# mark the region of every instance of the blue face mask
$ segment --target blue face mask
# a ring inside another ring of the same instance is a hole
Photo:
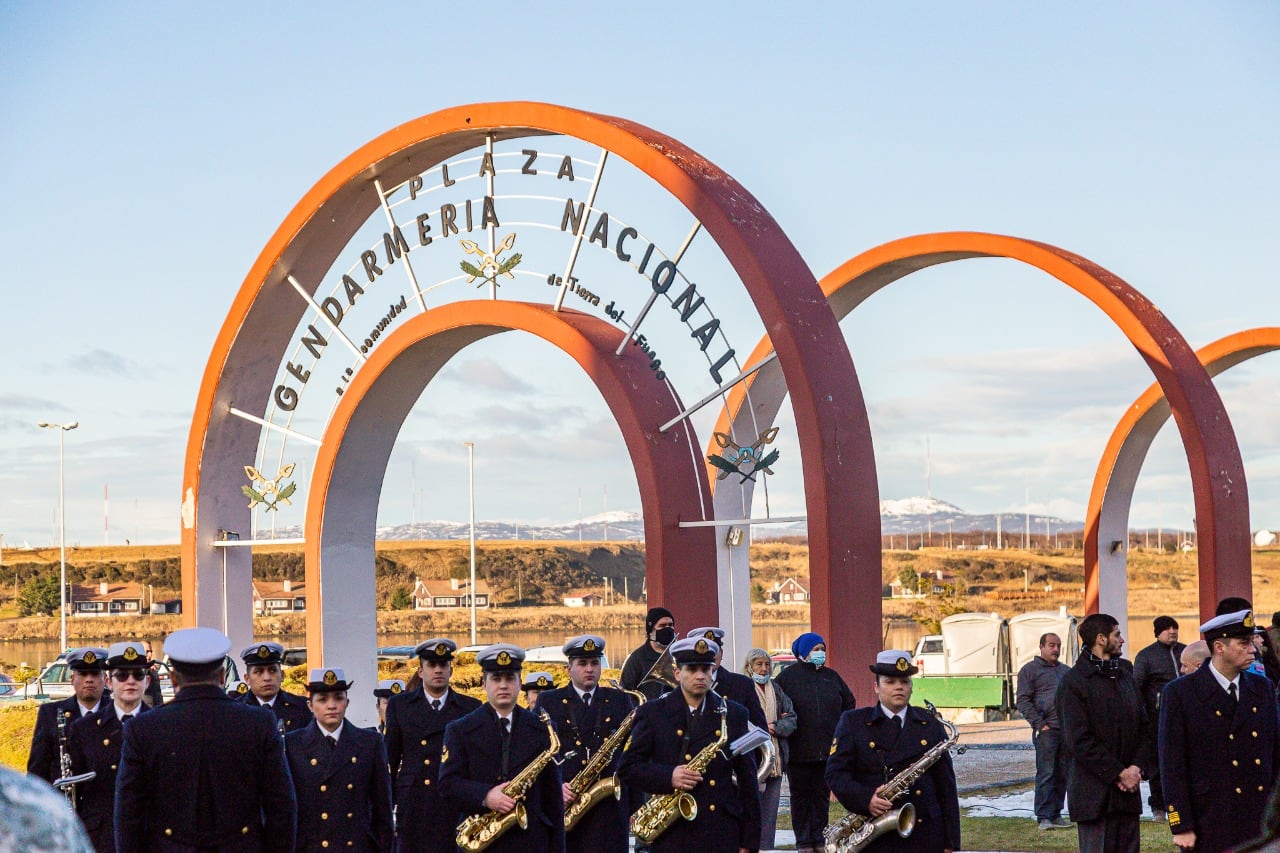
[[[766,684],[769,680],[769,675],[752,674],[751,678],[752,678],[754,682],[760,685]]]
[[[820,667],[824,665],[826,660],[826,652],[821,650],[811,652],[807,661],[817,667]]]

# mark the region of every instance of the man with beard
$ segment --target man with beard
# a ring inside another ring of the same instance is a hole
[[[1152,747],[1145,707],[1129,667],[1119,658],[1124,642],[1117,620],[1108,614],[1092,614],[1079,625],[1079,635],[1083,648],[1075,666],[1061,679],[1056,700],[1064,741],[1070,751],[1068,792],[1071,814],[1076,823],[1081,853],[1107,853],[1139,850],[1139,819],[1142,809],[1139,787],[1145,767],[1150,764]]]
[[[659,681],[642,682],[666,649],[674,641],[676,633],[674,615],[664,607],[653,607],[648,610],[646,617],[646,641],[629,655],[623,665],[620,680],[623,689],[639,691],[649,699],[655,699],[670,688]]]
[[[283,679],[282,662],[285,647],[276,642],[265,642],[244,649],[240,654],[245,665],[248,688],[241,701],[250,706],[268,708],[274,715],[282,734],[302,729],[311,721],[311,715],[305,699],[281,689]]]
[[[420,663],[421,687],[389,696],[385,719],[385,736],[396,810],[396,850],[430,853],[453,853],[456,822],[453,809],[443,800],[438,781],[446,725],[481,706],[478,700],[450,689],[456,643],[446,638],[432,638],[421,643],[413,650]]]
[[[74,695],[63,700],[43,704],[39,707],[27,765],[28,774],[37,776],[51,783],[61,776],[59,757],[59,718],[64,719],[67,726],[98,709],[104,693],[105,685],[103,676],[107,665],[108,650],[96,647],[72,649],[67,655]]]
[[[912,851],[949,853],[960,848],[960,816],[955,775],[949,754],[944,753],[899,797],[890,801],[884,795],[885,784],[948,738],[943,726],[931,712],[909,705],[913,684],[911,677],[918,671],[905,651],[882,651],[869,668],[875,677],[874,688],[879,703],[843,713],[836,728],[826,769],[826,781],[838,801],[851,812],[877,818],[910,802],[915,810],[915,828],[905,840],[894,832],[886,833],[865,849],[869,851]]]
[[[150,709],[142,702],[149,680],[149,664],[143,644],[138,642],[121,642],[112,645],[105,656],[113,689],[109,701],[102,702],[98,710],[77,720],[69,729],[69,746],[73,775],[94,771],[94,779],[76,785],[76,809],[98,853],[115,853],[113,817],[117,771],[120,760],[124,726],[139,714]]]

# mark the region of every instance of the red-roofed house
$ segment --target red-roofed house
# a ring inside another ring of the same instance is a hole
[[[306,601],[303,583],[286,580],[278,581],[253,581],[253,607],[256,614],[261,616],[270,614],[294,612],[306,612]]]
[[[144,589],[140,584],[103,581],[96,585],[71,585],[71,612],[73,616],[85,617],[104,616],[139,615],[145,612],[143,608]]]
[[[469,580],[453,578],[448,580],[416,580],[413,596],[415,609],[420,610],[448,608],[470,607]],[[490,603],[490,588],[484,579],[477,579],[475,602],[476,607],[488,607]]]

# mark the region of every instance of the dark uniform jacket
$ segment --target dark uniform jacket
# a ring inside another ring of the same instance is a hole
[[[1198,851],[1218,851],[1231,848],[1259,834],[1260,821],[1280,765],[1280,734],[1278,730],[1276,697],[1266,679],[1248,671],[1241,673],[1238,688],[1240,696],[1235,705],[1210,671],[1211,663],[1205,663],[1198,671],[1169,683],[1162,694],[1159,733],[1159,762],[1170,830],[1175,833],[1195,831]]]
[[[82,710],[75,695],[62,700],[45,703],[39,706],[27,767],[28,774],[37,776],[51,783],[62,775],[60,771],[58,716],[67,715],[67,728],[82,717]],[[98,708],[111,701],[109,694],[104,692]]]
[[[662,654],[654,651],[647,640],[630,653],[624,663],[620,676],[620,683],[623,689],[639,691],[651,700],[670,690],[669,686],[659,681],[652,681],[641,685],[641,681],[649,672]]]
[[[341,727],[336,747],[331,747],[314,719],[306,728],[286,735],[285,747],[298,805],[298,835],[296,849],[300,851],[343,850],[373,852],[390,850],[393,843],[391,788],[383,739],[376,733],[345,724]]]
[[[482,802],[491,788],[514,778],[551,745],[547,728],[534,713],[518,706],[513,709],[510,741],[504,766],[502,728],[496,712],[487,704],[446,726],[439,781],[446,801],[451,805],[455,827],[470,815],[489,812]],[[565,840],[563,814],[562,775],[554,761],[550,761],[538,775],[524,797],[528,826],[523,831],[517,825],[495,840],[486,850],[498,853],[544,853],[564,850]]]
[[[717,668],[715,679],[712,683],[712,690],[724,698],[730,699],[740,704],[747,710],[749,721],[767,732],[768,723],[753,681],[747,676],[729,671],[722,668]]]
[[[122,725],[113,702],[107,701],[100,705],[97,711],[82,717],[69,727],[69,750],[74,775],[92,771],[96,774],[94,779],[76,785],[76,810],[98,853],[112,853],[115,849],[113,818],[116,781],[122,746]],[[140,714],[151,710],[141,701],[134,714]]]
[[[718,740],[721,718],[717,709],[727,704],[728,741],[702,773],[704,779],[690,792],[697,802],[697,817],[690,822],[680,818],[653,842],[653,851],[676,853],[734,853],[741,848],[758,851],[760,839],[760,801],[756,783],[756,764],[750,753],[732,758],[728,745],[747,731],[747,712],[741,705],[709,691],[694,726],[688,727],[688,708],[681,690],[676,690],[641,706],[622,758],[620,772],[625,783],[650,794],[661,795],[673,793],[672,774],[677,766],[690,763],[703,749]]]
[[[837,725],[826,770],[826,782],[841,804],[851,812],[870,816],[870,801],[876,789],[913,764],[930,749],[947,739],[946,731],[936,717],[921,708],[907,706],[905,724],[901,730],[878,704],[844,713]],[[934,851],[960,849],[960,816],[955,775],[950,755],[945,753],[900,797],[892,801],[895,809],[909,802],[915,807],[916,823],[910,837],[903,839],[894,831],[882,836],[866,849],[876,851]]]
[[[1116,784],[1119,774],[1129,766],[1138,766],[1145,774],[1149,769],[1153,751],[1152,734],[1142,699],[1127,663],[1121,660],[1113,678],[1101,673],[1088,654],[1082,653],[1077,662],[1063,678],[1058,689],[1056,700],[1062,731],[1062,740],[1069,762],[1068,796],[1072,820],[1093,821],[1111,814],[1142,814],[1141,792],[1123,792]]]
[[[1157,721],[1159,709],[1159,698],[1165,685],[1180,676],[1180,656],[1186,645],[1181,643],[1175,643],[1167,647],[1156,641],[1138,652],[1134,659],[1133,675],[1138,688],[1143,697],[1149,717],[1153,723]]]
[[[570,685],[540,694],[537,707],[546,711],[555,724],[561,743],[561,774],[565,782],[572,781],[597,754],[601,746],[620,726],[633,706],[633,698],[621,690],[599,687],[593,688],[590,708],[584,706],[576,690]],[[626,798],[606,797],[591,808],[566,835],[566,850],[584,853],[625,853],[628,848]],[[604,779],[615,773],[623,752],[619,742],[608,765],[599,778]]]
[[[786,667],[774,680],[791,698],[797,717],[796,732],[789,737],[790,763],[826,762],[836,726],[843,712],[857,707],[854,696],[839,674],[825,666],[820,668],[802,661]]]
[[[223,688],[208,683],[183,686],[172,701],[131,721],[125,728],[116,792],[115,823],[117,849],[123,853],[139,851],[220,851],[249,853],[294,850],[297,806],[282,739],[270,714],[227,697]]]
[[[452,807],[446,804],[439,790],[438,775],[445,728],[451,722],[480,707],[480,701],[450,689],[439,711],[432,711],[423,687],[391,696],[386,709],[385,738],[396,808],[397,849],[403,851],[455,851],[454,834],[457,824]]]
[[[313,716],[305,698],[281,689],[269,709],[280,723],[284,734],[305,728],[312,721]],[[250,691],[237,700],[251,707],[267,707]]]

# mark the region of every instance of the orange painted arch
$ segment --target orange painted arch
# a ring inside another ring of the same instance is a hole
[[[1112,433],[1095,475],[1087,509],[1085,535],[1085,613],[1098,613],[1100,602],[1100,564],[1105,561],[1115,561],[1117,570],[1123,573],[1127,550],[1129,512],[1136,480],[1152,441],[1172,412],[1161,387],[1153,383],[1130,405]],[[1280,349],[1280,327],[1263,327],[1241,331],[1213,342],[1195,352],[1210,377],[1214,377],[1243,362]],[[1111,541],[1123,541],[1125,545],[1113,553],[1110,547]],[[1212,608],[1206,614],[1202,595],[1201,616],[1213,616]],[[1101,533],[1103,526],[1115,532],[1104,537]]]
[[[1111,272],[1085,258],[1049,244],[1003,235],[975,232],[944,232],[906,237],[877,246],[849,260],[819,281],[837,319],[842,319],[881,288],[918,270],[948,262],[981,257],[1009,258],[1042,270],[1091,301],[1122,331],[1152,371],[1179,428],[1190,468],[1199,532],[1200,609],[1211,616],[1216,602],[1226,595],[1250,596],[1251,585],[1247,486],[1237,441],[1212,379],[1188,343],[1162,313],[1137,290]],[[786,387],[777,381],[776,365],[768,364],[734,389],[714,430],[744,435],[772,423]],[[756,365],[773,351],[770,337],[761,340],[745,364]],[[719,449],[708,443],[708,455]]]
[[[356,373],[330,419],[315,461],[305,523],[307,588],[311,595],[306,619],[309,650],[326,648],[324,632],[343,624],[342,613],[363,590],[343,588],[350,565],[372,565],[378,499],[387,462],[404,419],[436,372],[462,348],[483,338],[515,329],[544,339],[573,358],[601,392],[621,430],[637,476],[646,533],[650,596],[655,600],[678,602],[691,624],[713,624],[717,617],[716,601],[704,593],[715,586],[715,537],[711,528],[679,528],[679,521],[700,518],[711,498],[702,464],[691,451],[699,443],[688,421],[663,434],[656,427],[680,412],[681,406],[666,384],[655,380],[646,355],[636,346],[614,355],[624,333],[601,318],[567,309],[556,312],[550,306],[501,300],[454,302],[407,319],[371,352],[369,362]],[[352,562],[352,548],[366,550],[363,560]],[[341,591],[336,602],[326,593],[335,586]],[[335,538],[338,550],[330,555],[325,552]]]
[[[450,108],[412,120],[377,137],[340,162],[304,195],[271,237],[241,285],[215,341],[196,400],[184,467],[182,502],[183,619],[189,624],[213,624],[228,612],[203,591],[216,588],[220,569],[232,582],[228,598],[248,597],[249,549],[217,549],[214,544],[218,529],[249,530],[250,516],[240,492],[245,461],[255,458],[259,426],[229,414],[231,406],[253,414],[266,411],[279,366],[307,306],[284,280],[290,275],[311,295],[349,239],[379,208],[374,179],[392,187],[492,137],[497,141],[551,134],[567,135],[601,147],[626,160],[680,201],[699,221],[737,273],[770,334],[796,415],[809,525],[813,622],[827,629],[836,660],[853,662],[873,655],[880,648],[878,493],[865,408],[845,341],[811,270],[764,207],[727,173],[679,141],[632,121],[548,104],[508,102]],[[843,602],[866,601],[865,618],[848,621]]]

